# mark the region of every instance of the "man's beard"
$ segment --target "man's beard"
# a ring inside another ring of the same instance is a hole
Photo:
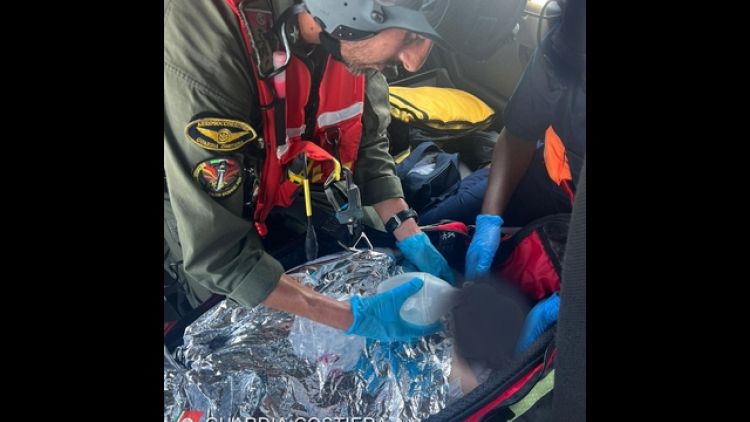
[[[360,75],[365,74],[365,73],[368,69],[369,68],[355,66],[353,65],[347,64],[348,69],[352,74],[356,75]]]

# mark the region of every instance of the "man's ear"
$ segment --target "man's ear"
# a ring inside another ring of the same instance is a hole
[[[420,38],[412,42],[398,53],[398,58],[406,70],[410,72],[415,72],[420,69],[426,60],[433,45],[432,41],[426,38],[421,37]]]

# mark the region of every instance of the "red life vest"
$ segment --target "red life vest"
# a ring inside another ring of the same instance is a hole
[[[310,183],[324,183],[333,171],[338,181],[338,162],[334,157],[334,147],[326,138],[326,130],[333,130],[338,136],[338,149],[340,164],[354,171],[362,133],[362,119],[365,95],[365,75],[353,75],[346,66],[328,55],[326,66],[319,85],[314,88],[309,68],[300,60],[292,55],[286,70],[286,117],[287,149],[278,156],[277,124],[273,110],[274,98],[271,78],[261,79],[252,49],[252,43],[248,35],[250,28],[245,27],[245,21],[251,26],[258,25],[266,31],[270,30],[273,20],[272,12],[255,9],[242,11],[238,9],[239,0],[226,0],[238,19],[259,95],[262,111],[265,157],[254,214],[255,226],[260,236],[264,236],[269,232],[264,222],[274,206],[288,207],[293,201],[295,192],[300,187],[286,177],[285,167],[300,154],[306,154],[312,162],[309,173]],[[312,89],[317,89],[318,103],[312,132],[307,131],[305,109],[313,93]],[[305,132],[312,133],[312,139],[302,139]]]

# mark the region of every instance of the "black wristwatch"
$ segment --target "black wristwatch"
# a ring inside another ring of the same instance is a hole
[[[418,222],[418,215],[416,211],[410,208],[399,212],[393,216],[385,223],[385,227],[387,232],[392,234],[405,221],[410,218],[414,218],[415,222],[419,223]]]

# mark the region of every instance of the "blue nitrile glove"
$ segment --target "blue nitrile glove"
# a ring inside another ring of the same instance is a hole
[[[408,282],[390,290],[368,297],[354,296],[351,300],[351,305],[354,318],[353,324],[345,333],[354,334],[386,342],[397,341],[406,341],[434,333],[442,329],[442,324],[438,322],[428,325],[417,325],[406,322],[399,315],[401,307],[406,300],[421,289],[424,282],[417,277]]]
[[[431,243],[427,235],[423,232],[419,232],[404,239],[396,242],[396,244],[410,263],[415,265],[420,271],[429,273],[448,282],[452,285],[455,285],[455,278],[446,260]]]
[[[560,301],[558,293],[556,293],[536,304],[531,310],[527,316],[516,349],[516,353],[520,353],[530,345],[555,322],[557,321]]]
[[[491,214],[479,214],[476,219],[476,229],[466,255],[465,274],[467,280],[474,280],[488,274],[496,252],[500,244],[501,238],[501,228],[504,220],[499,216]]]

